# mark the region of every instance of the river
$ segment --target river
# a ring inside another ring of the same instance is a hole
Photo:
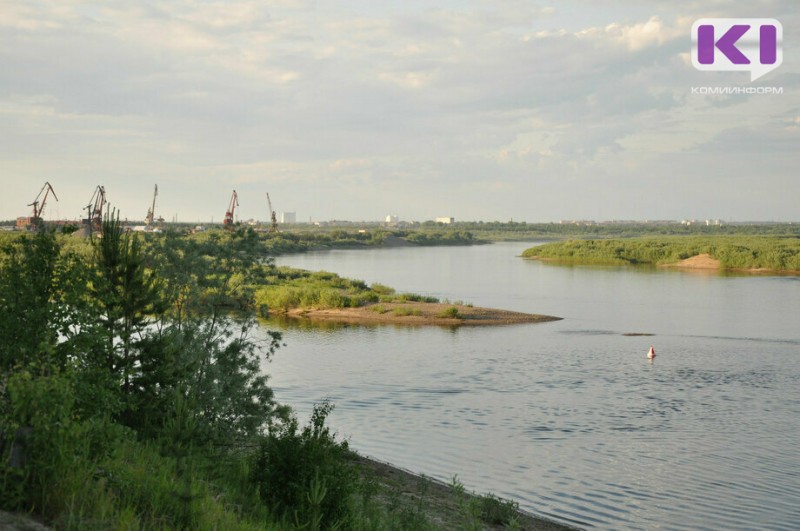
[[[265,322],[264,327],[283,329],[285,345],[266,368],[278,399],[306,417],[313,403],[329,398],[336,406],[329,423],[361,453],[448,482],[456,473],[467,488],[511,498],[530,512],[573,525],[611,529],[786,529],[800,526],[800,463],[796,446],[800,438],[800,276],[733,276],[652,268],[559,266],[518,258],[531,243],[500,243],[481,246],[328,251],[279,257],[277,264],[332,272],[409,291],[484,306],[564,317],[562,321],[488,328],[302,326]],[[658,356],[651,364],[645,354],[652,343]]]

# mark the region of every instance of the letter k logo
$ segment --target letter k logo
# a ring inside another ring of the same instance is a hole
[[[783,30],[780,22],[774,19],[758,18],[709,19],[696,20],[692,28],[692,65],[697,69],[703,71],[749,71],[752,82],[781,65],[783,58],[782,42],[783,38]]]
[[[729,28],[719,40],[715,42],[715,29],[713,25],[699,25],[697,34],[698,42],[698,62],[701,64],[714,64],[715,48],[722,52],[732,64],[750,64],[750,60],[735,46],[736,42],[750,29],[750,25],[734,25]]]

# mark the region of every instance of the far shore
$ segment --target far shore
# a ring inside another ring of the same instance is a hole
[[[448,326],[485,326],[548,322],[562,319],[553,316],[526,313],[456,304],[420,302],[392,302],[388,303],[376,303],[354,308],[335,308],[329,309],[303,308],[289,309],[284,315],[292,318],[341,323],[364,324],[391,324],[423,326],[427,325]]]
[[[800,275],[800,271],[794,270],[784,270],[764,268],[723,268],[720,261],[712,257],[709,253],[704,253],[676,262],[663,264],[659,264],[655,267],[670,269],[678,269],[699,271],[714,272],[790,275]],[[559,258],[535,256],[525,256],[524,259],[529,260],[536,260],[555,264],[584,265],[604,265],[600,263],[590,262],[583,264],[579,261],[559,259]]]

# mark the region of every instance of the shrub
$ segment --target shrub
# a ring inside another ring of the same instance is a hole
[[[452,306],[441,311],[438,315],[438,317],[443,318],[460,318],[461,316],[457,307]]]
[[[325,421],[333,406],[326,402],[315,405],[309,424],[300,431],[295,416],[269,434],[262,442],[255,458],[251,476],[252,481],[259,490],[262,499],[272,511],[299,527],[319,528],[346,527],[351,517],[351,501],[358,488],[358,474],[348,460],[348,446],[346,442],[338,442],[325,425]]]
[[[480,518],[483,522],[492,525],[509,526],[517,519],[519,507],[518,503],[510,500],[504,500],[499,498],[492,494],[480,496],[478,503]]]
[[[358,307],[377,302],[381,301],[381,297],[375,293],[371,292],[363,292],[350,296],[350,307]]]
[[[391,295],[395,293],[395,290],[392,288],[379,283],[374,283],[369,287],[372,291],[379,295]]]
[[[55,374],[48,376],[35,376],[30,372],[22,370],[8,379],[8,409],[0,420],[2,431],[13,437],[18,428],[28,429],[23,446],[21,467],[13,468],[5,463],[7,455],[2,455],[0,467],[0,496],[4,508],[34,510],[50,519],[63,511],[74,494],[84,488],[85,483],[91,480],[92,460],[108,451],[114,442],[125,434],[125,430],[102,419],[79,420],[75,413],[75,395],[72,379],[69,375]]]
[[[255,302],[258,307],[266,306],[272,311],[286,311],[299,305],[301,300],[300,291],[298,288],[287,286],[274,287],[270,286],[259,289],[255,295]]]
[[[332,289],[322,289],[319,294],[319,306],[323,308],[340,308],[345,307],[348,301],[346,297],[341,294],[338,290]]]

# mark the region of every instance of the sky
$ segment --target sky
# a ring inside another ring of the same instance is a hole
[[[48,180],[59,200],[48,199],[44,219],[78,219],[99,184],[105,187],[109,204],[131,221],[144,219],[158,184],[156,215],[176,221],[221,222],[234,189],[239,195],[238,219],[268,219],[267,192],[277,212],[296,212],[298,220],[381,220],[391,213],[406,221],[451,216],[458,220],[551,222],[566,219],[696,219],[800,221],[800,47],[800,12],[796,0],[706,1],[545,0],[373,1],[342,0],[214,1],[180,0],[121,2],[53,0],[1,0],[0,5],[0,220],[30,215],[30,204]],[[699,18],[776,18],[783,26],[783,64],[751,83],[749,73],[699,71],[691,65],[692,25]],[[777,87],[780,94],[701,94],[692,87]]]

